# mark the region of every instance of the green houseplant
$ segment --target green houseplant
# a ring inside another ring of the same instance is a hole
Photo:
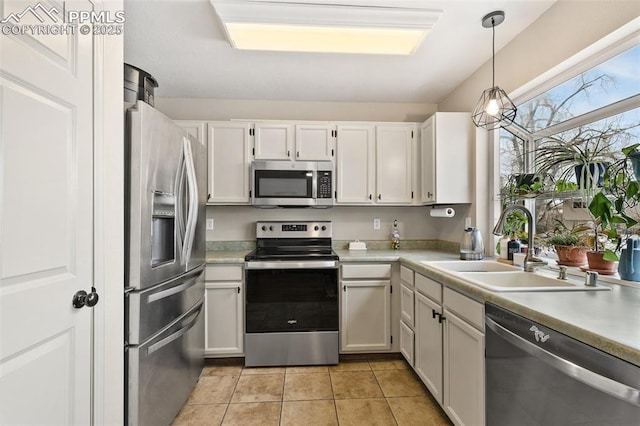
[[[582,266],[587,264],[587,253],[590,249],[585,232],[592,228],[582,225],[576,226],[572,228],[568,228],[562,221],[557,221],[557,224],[552,233],[543,240],[546,245],[553,247],[558,256],[557,264],[568,266]]]
[[[616,133],[613,129],[600,130],[590,129],[580,129],[578,134],[568,141],[556,136],[550,136],[541,141],[534,151],[535,155],[535,166],[538,173],[543,173],[554,176],[556,180],[568,181],[574,173],[579,189],[594,189],[602,184],[605,172],[609,163],[615,159],[614,155],[611,151],[612,139]]]

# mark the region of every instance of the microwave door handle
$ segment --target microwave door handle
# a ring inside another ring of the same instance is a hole
[[[193,244],[195,237],[195,232],[197,219],[198,205],[198,193],[197,180],[190,142],[187,138],[183,138],[183,144],[185,159],[187,182],[189,197],[189,203],[185,237],[184,258],[186,263],[190,260]]]
[[[315,200],[316,200],[317,196],[317,170],[314,170],[312,173],[312,199]]]

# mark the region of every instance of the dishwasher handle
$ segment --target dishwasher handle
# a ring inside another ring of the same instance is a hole
[[[490,317],[485,317],[485,325],[499,336],[520,349],[548,364],[565,374],[589,386],[627,402],[635,406],[640,407],[640,390],[634,388],[601,375],[556,355],[531,343],[504,327],[494,321]]]

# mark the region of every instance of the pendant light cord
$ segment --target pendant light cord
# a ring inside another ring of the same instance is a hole
[[[495,21],[493,17],[491,18],[492,24],[492,87],[495,87]]]

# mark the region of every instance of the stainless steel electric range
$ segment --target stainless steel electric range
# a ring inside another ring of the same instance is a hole
[[[257,248],[245,257],[245,281],[246,285],[245,316],[245,366],[310,365],[338,364],[339,351],[338,258],[331,245],[332,228],[330,221],[302,221],[280,222],[256,222]]]

